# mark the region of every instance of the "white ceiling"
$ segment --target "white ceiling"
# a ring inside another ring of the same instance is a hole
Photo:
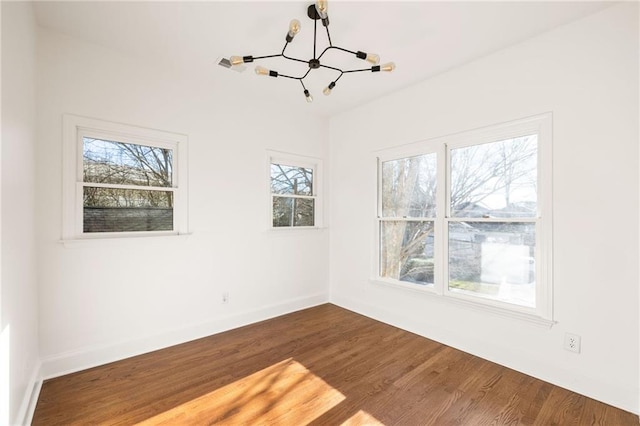
[[[328,98],[321,91],[337,74],[329,70],[313,70],[304,82],[316,100],[307,106],[299,82],[283,78],[258,77],[253,72],[254,66],[259,64],[283,73],[300,75],[307,70],[306,64],[292,63],[281,58],[251,64],[245,72],[238,73],[217,65],[217,59],[234,55],[266,55],[281,53],[290,19],[297,18],[303,23],[301,31],[285,53],[308,61],[312,56],[313,22],[305,14],[310,1],[206,2],[65,2],[47,1],[35,3],[36,18],[40,26],[150,60],[168,62],[186,72],[205,72],[220,80],[224,86],[237,88],[239,94],[249,102],[259,98],[270,98],[295,108],[311,108],[315,113],[326,116],[343,111],[541,33],[609,6],[612,2],[562,2],[554,1],[532,2],[375,2],[329,1],[330,32],[333,44],[351,50],[379,53],[382,63],[393,61],[397,67],[394,72],[345,74]],[[353,68],[366,67],[367,63],[343,53],[331,52],[322,63]],[[326,35],[319,25],[319,50],[327,46]]]

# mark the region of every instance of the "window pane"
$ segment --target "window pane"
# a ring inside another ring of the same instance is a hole
[[[104,232],[169,231],[173,230],[173,192],[167,191],[131,190],[108,188],[84,187],[83,217],[83,233]]]
[[[271,164],[271,192],[276,194],[313,195],[313,168],[308,168],[276,164]]]
[[[380,232],[380,276],[407,282],[425,285],[434,283],[434,240],[433,235],[434,223],[430,221],[382,221]]]
[[[535,307],[535,223],[450,222],[448,231],[449,245],[449,290],[529,307]]]
[[[435,217],[436,193],[436,153],[382,162],[382,217]]]
[[[314,226],[314,200],[306,198],[280,197],[273,197],[273,227],[279,227],[302,226]]]
[[[173,151],[169,149],[83,137],[83,178],[84,182],[130,185],[167,187],[172,187],[173,159]]]
[[[537,209],[537,134],[451,150],[451,213],[453,217],[535,217]]]

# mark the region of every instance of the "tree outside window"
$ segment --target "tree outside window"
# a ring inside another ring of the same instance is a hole
[[[83,233],[110,232],[163,231],[173,230],[173,213],[174,195],[172,186],[173,172],[173,149],[120,142],[86,136],[82,137],[83,149]]]
[[[269,158],[270,199],[271,197],[270,210],[271,214],[270,223],[271,228],[303,228],[318,227],[320,222],[319,217],[319,180],[320,160],[288,154],[274,153]]]

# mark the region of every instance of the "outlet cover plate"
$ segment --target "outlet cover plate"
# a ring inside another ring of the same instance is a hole
[[[581,337],[578,335],[570,333],[565,333],[564,342],[563,348],[567,350],[576,353],[580,353],[581,349]]]

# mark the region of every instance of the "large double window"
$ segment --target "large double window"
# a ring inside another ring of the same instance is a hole
[[[452,299],[530,315],[537,318],[551,319],[551,115],[544,115],[419,143],[378,153],[378,212],[377,216],[378,252],[375,263],[377,280],[412,288],[421,289]]]
[[[65,216],[64,239],[103,237],[177,234],[186,232],[186,138],[181,135],[68,115],[65,119]]]

